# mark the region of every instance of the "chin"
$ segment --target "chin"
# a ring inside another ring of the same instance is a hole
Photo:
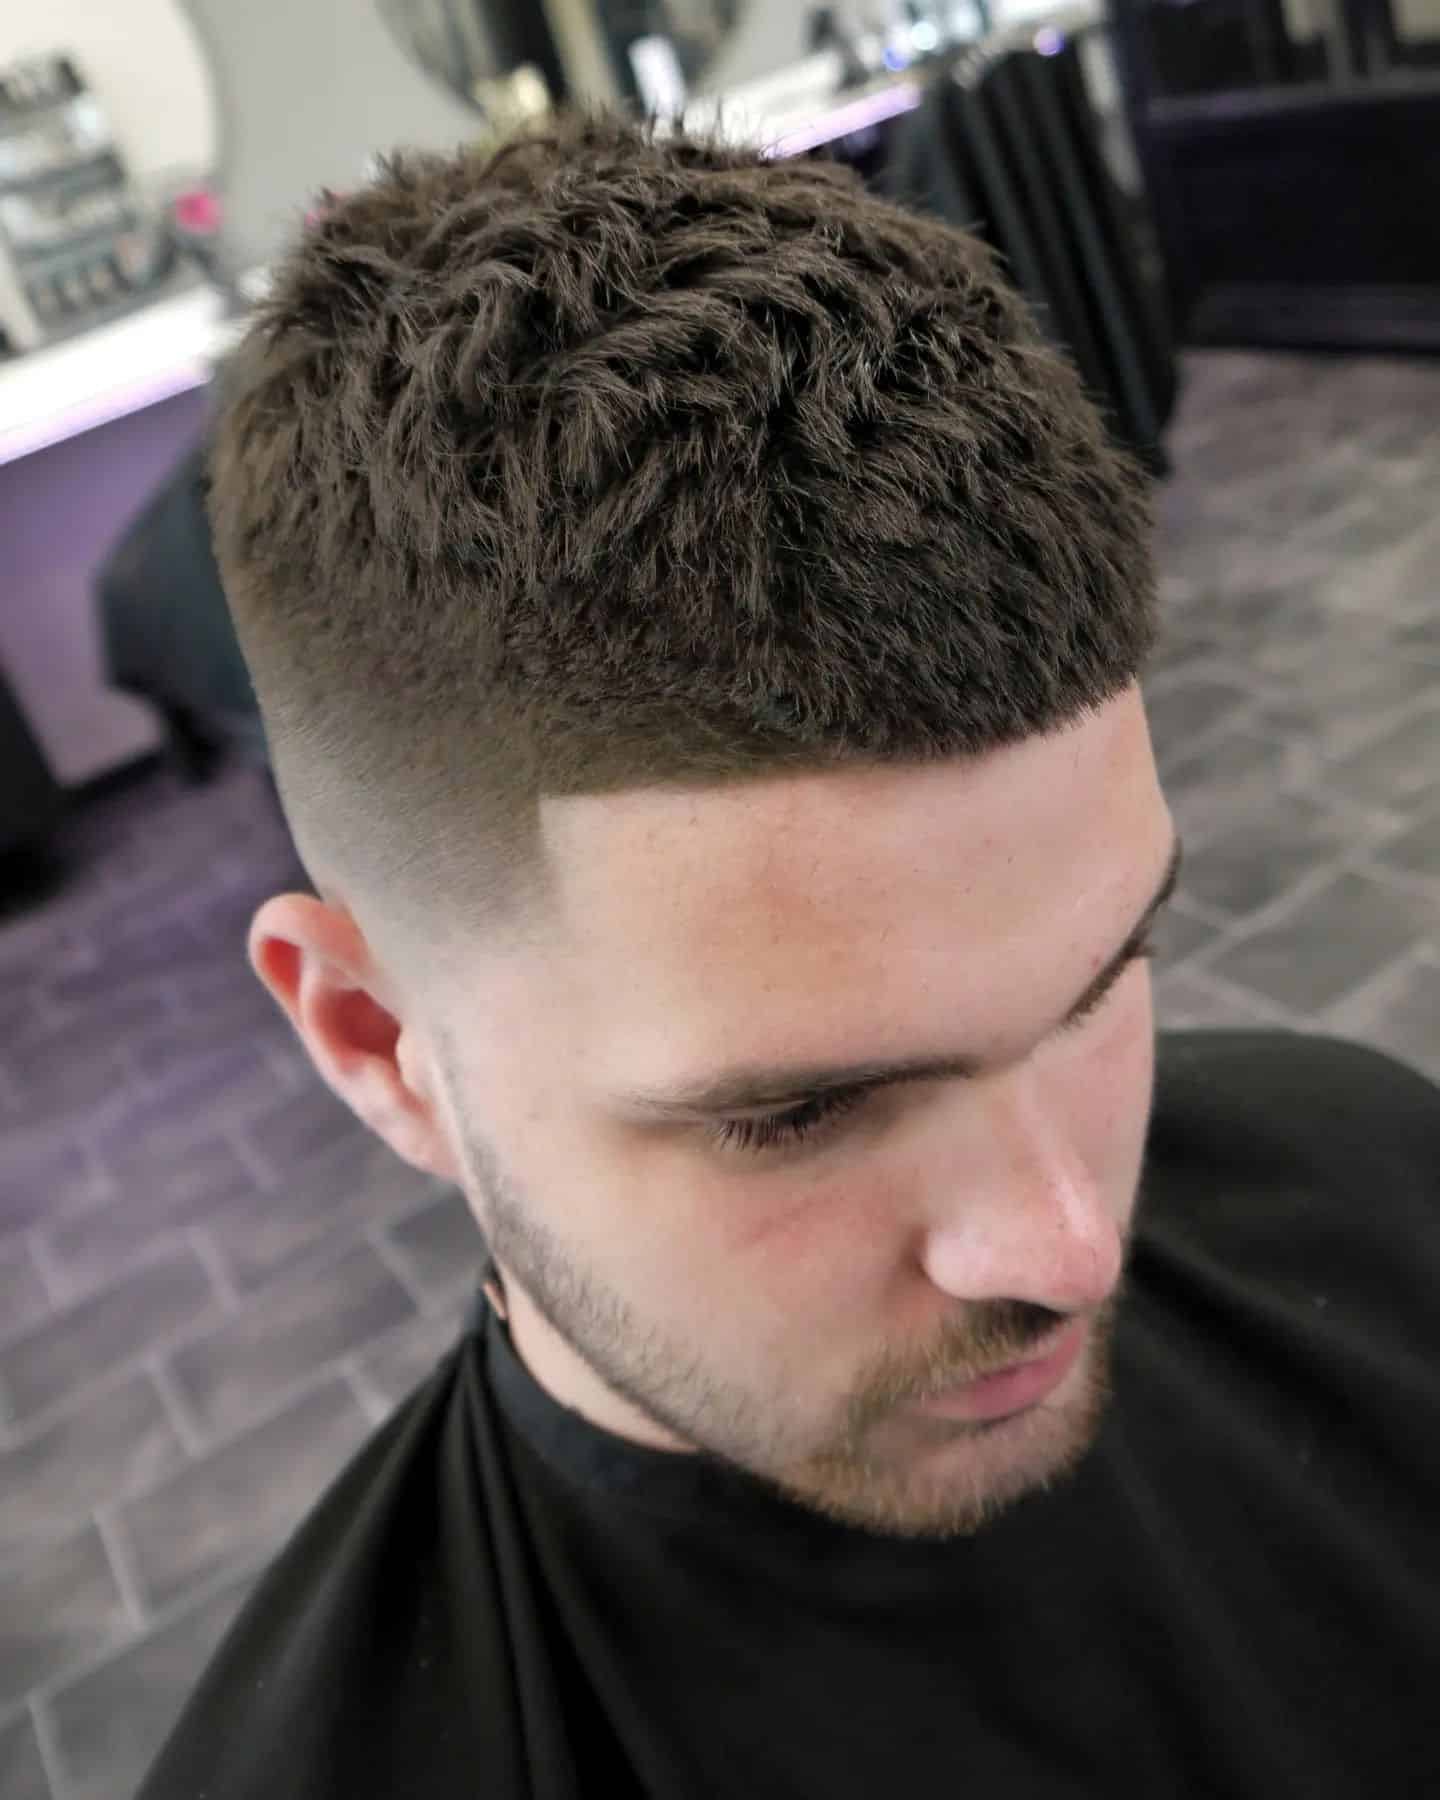
[[[1111,1398],[1107,1358],[1092,1341],[1059,1386],[1043,1401],[1005,1417],[975,1423],[904,1415],[885,1422],[862,1457],[846,1454],[814,1458],[780,1484],[797,1502],[840,1523],[889,1537],[941,1539],[976,1536],[1022,1502],[1061,1487],[1084,1461],[1098,1435]]]

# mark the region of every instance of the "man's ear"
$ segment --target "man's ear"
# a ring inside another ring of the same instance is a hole
[[[291,1023],[321,1077],[358,1117],[411,1165],[459,1184],[459,1175],[438,1106],[423,1077],[424,1059],[416,1053],[415,1034],[395,1009],[397,1005],[357,925],[348,910],[305,893],[274,896],[260,907],[250,927],[247,949],[251,966]]]

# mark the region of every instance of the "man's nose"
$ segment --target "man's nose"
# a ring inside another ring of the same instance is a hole
[[[1124,1251],[1122,1222],[1114,1215],[1118,1197],[1106,1194],[1068,1140],[1063,1120],[1047,1107],[1031,1072],[1021,1069],[996,1077],[968,1095],[966,1126],[953,1163],[936,1169],[934,1202],[920,1254],[929,1279],[946,1294],[962,1300],[1024,1299],[1067,1315],[1091,1313],[1108,1297],[1121,1277]]]

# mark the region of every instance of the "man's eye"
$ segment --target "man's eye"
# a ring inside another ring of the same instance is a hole
[[[727,1120],[718,1123],[712,1135],[722,1146],[758,1152],[792,1144],[823,1130],[862,1103],[867,1095],[867,1089],[834,1090],[788,1110],[754,1118]]]

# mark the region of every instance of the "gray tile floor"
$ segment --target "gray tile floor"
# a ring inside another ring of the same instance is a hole
[[[197,791],[162,773],[99,804],[72,829],[70,879],[48,902],[0,924],[0,1551],[0,1800],[124,1800],[258,1569],[348,1456],[452,1338],[473,1283],[478,1239],[459,1196],[405,1167],[327,1094],[243,960],[244,931],[257,902],[292,881],[295,866],[262,775],[238,765]],[[1158,751],[1189,852],[1181,897],[1167,928],[1158,990],[1164,1023],[1286,1025],[1343,1032],[1440,1073],[1440,363],[1214,354],[1192,357],[1171,444],[1178,473],[1160,494],[1166,640],[1148,685]]]

